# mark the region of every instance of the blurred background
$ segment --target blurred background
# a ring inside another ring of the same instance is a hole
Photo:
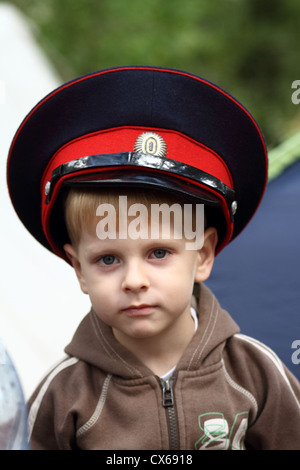
[[[300,3],[296,0],[225,0],[189,0],[185,2],[178,0],[82,0],[15,0],[8,3],[18,7],[28,18],[36,39],[64,82],[93,70],[122,65],[159,65],[183,69],[207,77],[230,92],[249,107],[262,127],[269,145],[276,145],[299,125],[299,110],[291,105],[291,83],[300,78],[299,37]]]
[[[10,143],[18,126],[36,102],[58,85],[79,75],[105,68],[122,65],[156,65],[183,69],[216,83],[241,101],[255,117],[263,131],[270,154],[269,182],[265,199],[247,230],[222,253],[217,257],[214,272],[208,283],[223,305],[240,325],[243,333],[254,336],[272,348],[293,372],[300,379],[300,328],[299,310],[300,300],[300,252],[298,244],[300,237],[300,90],[300,31],[300,2],[295,0],[188,0],[42,0],[11,0],[0,3],[0,157],[1,171],[0,194],[1,225],[0,262],[0,335],[17,367],[27,397],[47,369],[60,358],[78,323],[89,309],[88,299],[79,291],[72,269],[38,244],[26,231],[15,215],[8,198],[5,177],[6,161]]]

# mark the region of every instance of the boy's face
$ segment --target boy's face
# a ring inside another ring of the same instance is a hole
[[[194,282],[201,282],[208,278],[211,270],[214,256],[214,250],[217,240],[215,229],[208,229],[205,233],[203,247],[199,250],[187,250],[185,238],[177,239],[172,235],[167,239],[141,239],[135,240],[130,238],[122,239],[99,239],[93,231],[83,230],[76,250],[70,245],[65,245],[65,249],[75,269],[83,292],[89,295],[94,311],[105,323],[111,326],[116,337],[125,346],[128,342],[147,338],[156,340],[159,336],[171,331],[175,334],[180,336],[185,327],[186,322],[191,322],[190,305]]]

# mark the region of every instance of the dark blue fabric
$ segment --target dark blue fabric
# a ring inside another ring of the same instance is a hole
[[[296,376],[300,379],[300,249],[299,245],[300,237],[300,159],[277,178],[269,183],[262,203],[255,216],[243,233],[238,237],[217,256],[212,276],[206,283],[216,295],[223,308],[229,311],[232,316],[241,327],[241,332],[254,337],[272,348]],[[293,349],[291,344],[297,340],[299,345]]]

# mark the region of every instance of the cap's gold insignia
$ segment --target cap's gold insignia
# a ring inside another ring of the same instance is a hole
[[[143,132],[137,139],[134,146],[134,151],[139,153],[148,154],[156,156],[165,157],[167,153],[167,146],[163,138],[159,135],[155,133],[151,132]]]

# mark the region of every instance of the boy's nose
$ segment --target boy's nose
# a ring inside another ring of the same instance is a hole
[[[141,262],[137,261],[129,263],[125,270],[124,278],[122,284],[122,290],[129,292],[137,292],[148,289],[150,284],[148,276],[146,274],[145,268],[143,267]]]

